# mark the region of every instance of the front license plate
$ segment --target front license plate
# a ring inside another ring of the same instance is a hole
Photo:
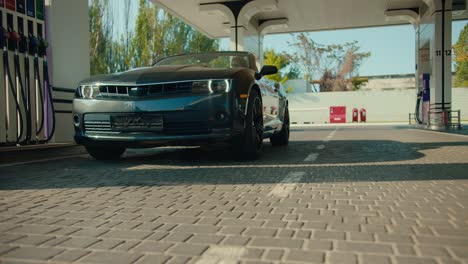
[[[146,114],[142,115],[135,114],[133,115],[120,115],[112,116],[111,119],[112,131],[131,132],[159,132],[163,130],[163,116],[154,114],[154,115],[150,114]]]

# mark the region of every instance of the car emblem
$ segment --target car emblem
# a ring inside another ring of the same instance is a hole
[[[146,94],[146,89],[141,87],[131,87],[129,91],[129,95],[132,96],[138,97],[143,96]]]

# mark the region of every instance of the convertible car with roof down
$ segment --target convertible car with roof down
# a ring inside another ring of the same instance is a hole
[[[254,55],[247,52],[214,52],[201,54],[187,54],[168,57],[160,60],[150,67],[140,68],[120,73],[95,76],[81,82],[78,87],[73,102],[73,119],[75,130],[75,141],[84,146],[91,156],[97,159],[117,159],[123,154],[126,148],[139,148],[163,146],[199,146],[208,144],[227,143],[244,159],[258,159],[265,138],[269,138],[273,146],[286,145],[289,140],[289,120],[288,103],[285,92],[281,85],[266,79],[265,76],[278,73],[277,67],[266,65],[258,72]]]

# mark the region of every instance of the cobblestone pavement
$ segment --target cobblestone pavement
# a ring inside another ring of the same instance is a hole
[[[209,263],[416,263],[468,263],[468,137],[395,127],[370,127],[312,128],[294,129],[289,147],[274,148],[266,142],[263,158],[254,162],[236,161],[228,152],[214,149],[175,148],[128,151],[120,162],[97,162],[86,156],[25,165],[0,167],[0,263],[7,263]]]

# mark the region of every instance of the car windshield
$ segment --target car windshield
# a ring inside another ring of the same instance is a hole
[[[180,55],[166,58],[159,61],[155,64],[156,66],[167,65],[194,65],[211,68],[250,68],[249,58],[247,53],[206,53],[204,54],[196,54]]]

